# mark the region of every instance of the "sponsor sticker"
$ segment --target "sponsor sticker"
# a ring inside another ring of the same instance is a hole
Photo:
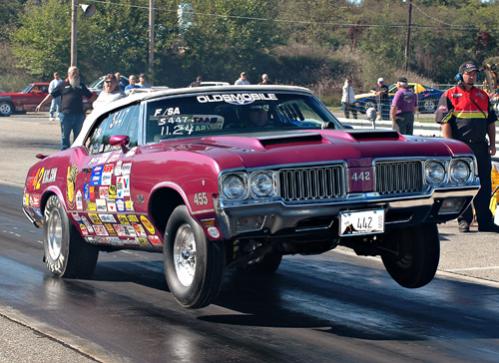
[[[103,225],[94,225],[95,232],[97,236],[107,236],[109,235],[105,226]]]
[[[118,235],[117,234],[115,230],[114,229],[112,224],[107,223],[105,224],[104,225],[106,229],[109,234],[109,235],[114,236]]]
[[[125,201],[122,199],[116,199],[116,203],[115,201],[116,206],[116,210],[119,212],[124,212],[126,210],[125,207]]]
[[[107,185],[107,186],[111,185],[112,176],[114,171],[114,165],[112,164],[106,164],[103,169],[101,181],[102,186],[103,185]]]
[[[106,212],[107,210],[107,203],[105,199],[102,199],[100,198],[96,200],[97,210],[99,212]]]
[[[101,183],[103,166],[100,165],[93,168],[92,171],[90,181],[90,185],[93,186],[99,186]]]
[[[150,235],[155,234],[155,229],[153,225],[148,219],[146,216],[142,215],[140,216],[140,220],[146,229],[149,233]]]
[[[75,194],[75,187],[76,179],[78,172],[78,170],[76,166],[68,166],[67,173],[67,200],[69,208],[74,208]]]
[[[89,202],[88,201],[87,206],[88,211],[97,211],[97,207],[95,202]]]
[[[117,185],[116,183],[117,191],[117,197],[120,198],[129,197],[130,195],[130,180],[129,176],[120,176],[122,177],[117,177]]]
[[[79,225],[82,236],[88,236],[88,230],[85,224],[81,223]]]
[[[132,163],[124,163],[122,166],[122,176],[126,176],[130,175],[132,166]]]
[[[134,211],[134,204],[132,200],[126,200],[125,203],[125,207],[126,211]]]
[[[57,168],[53,168],[48,170],[43,174],[42,184],[55,182],[57,174]]]
[[[126,215],[119,215],[117,216],[120,223],[125,225],[130,223],[129,222],[128,219]]]
[[[105,223],[115,223],[117,222],[113,215],[111,214],[99,214],[100,220]]]
[[[99,186],[99,198],[104,199],[108,199],[109,195],[109,187],[105,186],[101,186],[100,188]]]
[[[140,237],[147,237],[147,236],[146,232],[142,226],[143,225],[137,224],[139,223],[136,223],[132,224],[133,227],[137,236]]]
[[[131,223],[139,223],[139,220],[137,216],[135,215],[128,215],[128,219],[130,222]]]
[[[93,224],[102,224],[102,223],[98,215],[99,214],[93,213],[89,213],[88,216]]]
[[[41,186],[41,184],[43,177],[45,169],[43,166],[42,168],[38,169],[34,177],[32,182],[32,186],[35,190],[39,190]]]
[[[116,176],[121,176],[122,174],[122,162],[120,159],[116,164],[114,170],[115,177]]]
[[[113,213],[117,211],[116,203],[111,201],[108,201],[107,203],[107,207],[109,212],[113,212]]]
[[[76,194],[76,209],[79,210],[83,210],[83,195],[81,191],[79,189]]]
[[[148,235],[148,239],[151,244],[156,245],[162,245],[161,240],[158,236],[154,235],[150,235],[149,237]]]

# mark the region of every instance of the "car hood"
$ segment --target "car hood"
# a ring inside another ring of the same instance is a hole
[[[215,161],[221,169],[264,167],[274,165],[321,163],[330,161],[343,160],[352,165],[370,164],[374,158],[392,157],[396,158],[441,156],[457,153],[469,153],[469,149],[462,143],[437,138],[407,137],[392,131],[363,131],[317,130],[317,131],[279,132],[271,132],[207,137],[177,141],[166,141],[149,147],[149,152],[172,151],[179,151],[204,155]]]

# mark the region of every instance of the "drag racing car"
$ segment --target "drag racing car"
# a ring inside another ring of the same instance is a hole
[[[437,89],[417,83],[409,83],[409,88],[416,94],[417,98],[418,111],[422,113],[433,113],[436,109],[440,98],[443,93],[442,90]],[[373,91],[368,93],[360,94],[355,96],[355,107],[360,113],[365,113],[368,108],[373,107],[376,109],[377,101]],[[396,85],[393,84],[389,86],[389,99],[390,105],[397,90]]]
[[[269,275],[277,270],[285,254],[321,254],[340,245],[352,248],[358,255],[380,255],[387,271],[400,286],[411,288],[423,287],[433,279],[439,262],[439,237],[437,224],[456,218],[470,202],[479,188],[475,159],[468,146],[456,140],[405,136],[393,131],[366,131],[346,129],[308,89],[289,86],[218,86],[212,87],[173,89],[132,95],[93,112],[86,118],[82,131],[71,148],[48,156],[38,155],[41,160],[31,167],[27,175],[22,207],[27,217],[43,231],[44,262],[48,270],[55,276],[70,278],[91,278],[100,252],[133,249],[162,253],[166,280],[173,296],[184,307],[199,308],[209,304],[217,297],[225,271],[242,271]]]

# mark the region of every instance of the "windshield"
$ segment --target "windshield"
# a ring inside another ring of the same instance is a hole
[[[192,96],[178,97],[152,101],[147,104],[146,142],[151,142],[180,137],[232,134],[238,134],[252,132],[304,129],[343,128],[339,122],[326,108],[323,104],[314,97],[308,95],[289,93],[267,93],[227,92],[225,93],[208,93]]]
[[[32,86],[33,85],[28,85],[22,89],[21,92],[22,93],[27,93],[31,90]]]

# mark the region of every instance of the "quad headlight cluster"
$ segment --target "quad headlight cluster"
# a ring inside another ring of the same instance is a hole
[[[258,200],[272,198],[278,196],[278,176],[277,172],[271,171],[255,171],[253,172],[234,172],[223,175],[220,180],[220,184],[221,198],[227,201]]]
[[[434,186],[441,185],[445,183],[450,184],[464,185],[474,178],[475,165],[474,160],[470,158],[470,159],[433,160],[425,161],[424,172],[426,183]]]

